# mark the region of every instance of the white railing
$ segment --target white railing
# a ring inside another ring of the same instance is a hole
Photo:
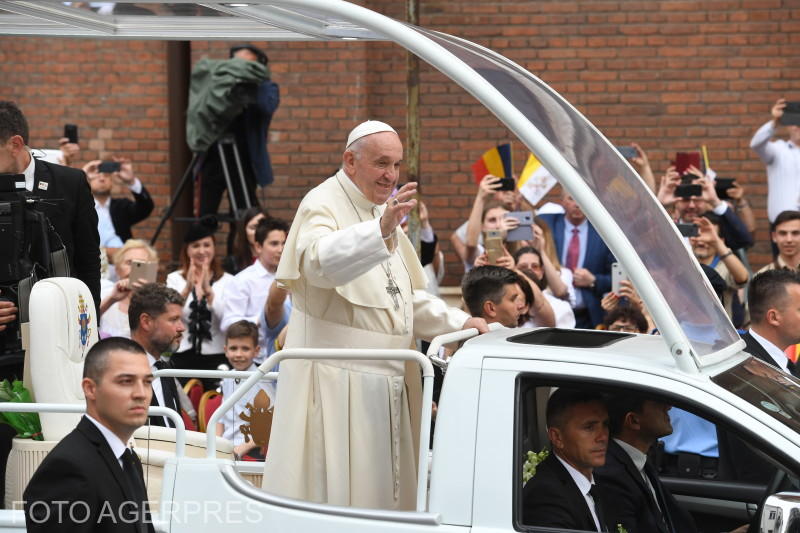
[[[31,412],[70,413],[86,413],[86,408],[84,404],[29,403],[0,402],[0,412],[6,412],[27,413]],[[176,435],[176,456],[181,458],[184,454],[185,448],[185,426],[180,414],[171,409],[164,407],[158,407],[150,406],[148,410],[148,416],[163,416],[168,418],[175,423]]]

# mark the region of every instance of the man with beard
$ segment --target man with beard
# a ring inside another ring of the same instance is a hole
[[[152,283],[143,286],[134,292],[129,305],[128,314],[132,340],[138,342],[147,352],[148,360],[153,371],[168,368],[168,364],[161,359],[164,353],[173,353],[178,349],[184,328],[182,320],[183,299],[178,292],[163,285]],[[168,407],[180,413],[180,400],[176,378],[157,378],[152,381],[153,392],[151,405]],[[149,422],[153,425],[174,427],[173,423],[165,417],[151,417]]]
[[[669,415],[670,405],[633,394],[619,394],[608,399],[610,439],[605,464],[594,471],[597,483],[604,489],[607,499],[608,522],[621,525],[628,533],[643,532],[674,532],[689,533],[698,531],[690,515],[682,509],[667,488],[662,485],[655,468],[648,460],[648,452],[657,439],[673,433]]]

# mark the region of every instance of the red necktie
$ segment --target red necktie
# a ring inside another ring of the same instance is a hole
[[[577,267],[580,254],[580,246],[579,229],[573,227],[572,234],[568,247],[566,259],[566,267],[571,270],[574,271]]]

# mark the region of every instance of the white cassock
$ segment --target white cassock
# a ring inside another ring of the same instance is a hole
[[[394,233],[391,253],[381,237],[379,218],[385,207],[372,204],[342,170],[306,194],[298,209],[275,278],[292,290],[293,310],[289,321],[286,347],[408,349],[416,338],[430,339],[439,334],[461,329],[469,315],[424,292],[427,280],[410,241],[398,227]],[[413,509],[415,505],[416,460],[403,361],[324,361],[296,360],[281,362],[273,422],[262,488],[271,493],[298,499],[347,506],[389,509]],[[387,268],[400,292],[393,297],[389,294]]]

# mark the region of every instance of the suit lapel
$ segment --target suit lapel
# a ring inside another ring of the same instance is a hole
[[[660,519],[662,512],[654,499],[653,494],[649,487],[645,483],[641,474],[634,464],[629,454],[612,439],[609,443],[608,453],[613,455],[617,461],[621,463],[640,491],[646,495],[651,514],[658,519],[656,521],[660,531],[667,531]],[[657,487],[652,488],[657,491]],[[663,512],[668,512],[665,508]]]
[[[84,416],[76,428],[97,447],[98,452],[116,481],[123,493],[126,501],[133,501],[135,496],[131,492],[128,484],[118,460],[113,454],[105,438],[94,424]]]
[[[563,214],[554,218],[552,231],[556,247],[557,256],[560,262],[563,256],[562,254],[564,246],[564,237],[565,219]]]
[[[51,174],[49,169],[46,164],[37,159],[35,161],[34,180],[32,193],[37,194],[48,190],[51,180]],[[41,182],[43,185],[39,186]]]
[[[586,499],[579,489],[574,480],[570,474],[554,454],[552,454],[554,466],[558,477],[561,483],[567,488],[566,493],[570,495],[572,508],[583,510],[582,524],[582,528],[591,531],[596,531],[595,522],[587,503]]]

